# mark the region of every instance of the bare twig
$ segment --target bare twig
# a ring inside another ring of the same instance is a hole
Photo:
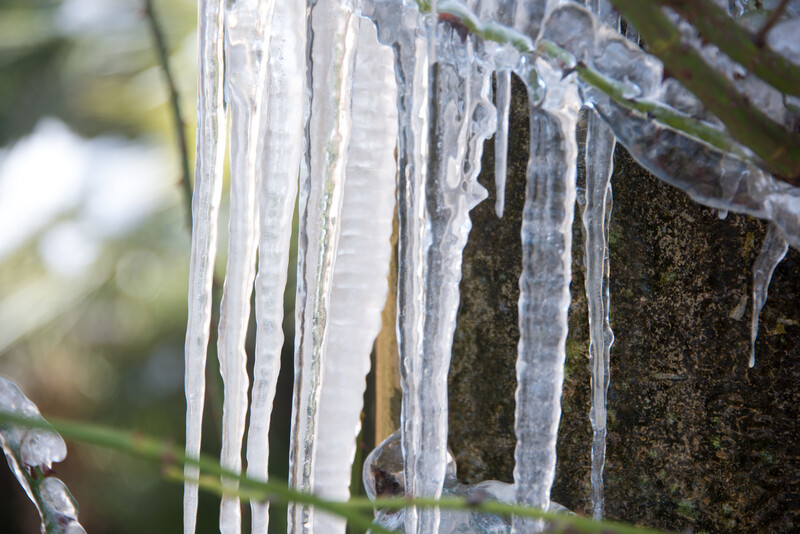
[[[664,0],[664,4],[670,6],[697,29],[701,37],[715,45],[732,59],[746,68],[758,77],[785,94],[800,96],[800,67],[774,51],[759,39],[766,39],[766,33],[772,25],[768,22],[755,38],[724,11],[710,0]],[[773,13],[777,13],[783,9],[779,6]]]
[[[162,28],[154,9],[152,0],[144,0],[146,17],[152,32],[159,62],[162,68],[169,93],[175,131],[180,155],[182,174],[181,181],[188,207],[187,212],[188,226],[192,228],[192,212],[191,208],[192,196],[192,184],[187,143],[181,109],[179,95],[170,66],[166,42]]]
[[[757,46],[762,47],[765,45],[768,33],[777,22],[788,4],[789,0],[781,0],[780,4],[774,9],[765,23],[755,36],[754,41]]]

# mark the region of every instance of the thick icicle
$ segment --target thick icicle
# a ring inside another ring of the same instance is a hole
[[[613,157],[616,140],[614,135],[597,114],[592,111],[587,115],[587,134],[585,150],[586,174],[586,203],[583,210],[585,282],[588,307],[590,338],[589,352],[591,369],[591,402],[590,419],[593,429],[591,478],[593,514],[594,519],[602,519],[604,500],[603,479],[606,445],[606,409],[610,367],[610,349],[614,339],[609,320],[610,305],[608,239],[609,224],[612,202],[611,177],[613,170]],[[619,17],[607,0],[588,0],[587,4],[598,17],[613,27],[619,25]]]
[[[250,301],[253,289],[258,231],[256,207],[257,188],[260,182],[264,135],[262,129],[266,127],[265,92],[269,39],[275,0],[236,0],[225,5],[225,86],[231,113],[231,184],[228,257],[220,314],[218,353],[224,390],[221,466],[237,472],[241,470],[241,452],[247,409],[248,380],[245,341],[250,315]],[[224,534],[241,532],[241,513],[238,497],[223,496],[219,521],[220,531]],[[224,482],[235,487],[235,481]]]
[[[282,326],[289,251],[292,232],[292,219],[297,193],[297,182],[302,152],[305,75],[306,11],[304,2],[278,2],[275,7],[270,44],[270,60],[268,66],[268,124],[261,130],[266,137],[261,162],[263,174],[258,205],[261,232],[258,253],[258,273],[255,286],[257,331],[247,448],[247,475],[252,478],[267,481],[269,453],[268,435],[283,343]],[[266,533],[268,525],[268,503],[251,501],[252,533]]]
[[[561,412],[560,401],[563,382],[568,309],[570,301],[572,226],[576,189],[575,185],[577,149],[575,130],[580,105],[576,88],[570,77],[562,80],[562,74],[541,60],[537,60],[536,68],[547,89],[543,103],[536,98],[535,87],[529,89],[531,131],[527,189],[522,226],[523,270],[520,280],[519,318],[520,324],[520,337],[517,367],[516,418],[515,427],[517,438],[514,475],[517,502],[547,510],[550,503],[550,490],[554,481],[557,432]],[[543,522],[514,516],[512,533],[529,533],[541,530]]]
[[[0,446],[3,450],[10,468],[28,496],[38,509],[41,520],[41,532],[56,534],[86,534],[78,520],[77,504],[61,480],[51,476],[53,463],[63,461],[67,455],[66,444],[60,435],[53,431],[2,424],[0,428]],[[0,376],[0,411],[11,413],[43,421],[38,409],[11,380]]]
[[[779,227],[770,223],[759,255],[753,267],[753,304],[751,326],[751,351],[749,363],[749,367],[755,367],[755,344],[758,332],[759,316],[767,299],[769,285],[775,269],[785,256],[788,250],[788,243]]]
[[[324,356],[328,327],[329,305],[335,259],[339,235],[340,216],[351,125],[350,111],[352,82],[358,33],[357,0],[319,0],[313,5],[310,22],[313,38],[310,52],[312,89],[311,107],[308,127],[310,171],[301,184],[301,208],[299,244],[297,310],[295,354],[295,381],[290,451],[289,484],[302,491],[312,491],[314,487],[314,464],[317,452],[319,412]],[[288,511],[289,531],[294,532],[311,532],[312,526],[310,506],[291,504]]]
[[[420,443],[419,381],[421,366],[424,293],[424,246],[426,215],[424,200],[428,152],[428,93],[429,87],[427,37],[420,14],[415,7],[407,6],[403,0],[385,0],[374,4],[372,13],[368,13],[377,24],[380,41],[395,47],[395,70],[398,89],[398,204],[398,293],[397,297],[398,345],[403,396],[401,414],[405,488],[407,495],[417,494],[421,476],[416,467]],[[405,513],[405,532],[415,534],[417,530],[417,510],[411,506]]]
[[[369,20],[361,18],[352,96],[353,127],[346,170],[339,245],[336,260],[330,302],[328,338],[324,364],[317,439],[324,446],[318,449],[314,471],[314,493],[329,499],[345,501],[350,497],[349,488],[366,382],[373,343],[381,327],[381,313],[386,299],[391,249],[390,242],[395,201],[396,163],[394,153],[397,135],[397,92],[393,65],[394,55],[390,48],[378,43],[375,26]],[[335,534],[345,532],[345,520],[316,510],[313,514],[314,532]]]
[[[442,491],[447,460],[447,380],[458,306],[462,253],[471,227],[468,212],[486,197],[486,191],[477,181],[480,156],[478,146],[494,130],[495,112],[487,101],[490,79],[484,73],[478,74],[477,86],[473,88],[474,70],[479,64],[473,53],[472,38],[463,45],[457,32],[443,29],[437,54],[438,62],[434,69],[434,86],[433,119],[429,174],[426,190],[427,211],[430,222],[430,246],[427,252],[425,285],[426,289],[424,329],[418,396],[414,401],[419,403],[421,441],[416,466],[417,473],[422,474],[415,495],[439,497]],[[435,509],[420,511],[417,529],[418,534],[438,532],[439,512]]]
[[[195,458],[200,454],[202,420],[205,391],[205,369],[212,309],[212,285],[217,246],[218,219],[221,194],[225,144],[224,132],[226,121],[223,100],[222,72],[223,64],[223,31],[221,2],[217,0],[200,0],[198,7],[199,47],[198,74],[198,107],[195,180],[192,207],[192,235],[188,295],[188,318],[185,342],[185,394],[187,403],[186,424],[186,455]],[[187,482],[184,487],[184,533],[189,534],[195,533],[198,490],[197,484]],[[187,465],[184,472],[187,480],[197,479],[199,472],[198,468]]]

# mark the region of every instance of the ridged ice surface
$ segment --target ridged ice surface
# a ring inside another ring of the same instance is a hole
[[[394,154],[397,135],[397,91],[393,66],[394,58],[391,48],[378,43],[375,26],[367,19],[361,18],[352,96],[353,126],[346,170],[340,236],[334,272],[328,319],[329,323],[319,410],[318,441],[325,445],[318,449],[314,469],[314,491],[321,496],[335,500],[347,500],[350,495],[349,488],[366,383],[373,343],[381,327],[381,312],[386,301],[391,250],[390,242],[395,201],[396,161]],[[313,514],[313,532],[336,534],[345,532],[345,520],[316,510]]]
[[[5,454],[8,464],[18,481],[37,508],[41,518],[41,531],[56,534],[86,534],[78,520],[77,506],[74,499],[60,479],[51,476],[53,463],[64,461],[67,453],[66,445],[60,435],[52,431],[26,428],[14,425],[1,425],[0,430],[0,444]],[[12,413],[35,419],[42,420],[38,409],[11,380],[0,376],[0,411]]]
[[[212,286],[217,247],[218,219],[222,188],[226,119],[223,101],[223,31],[221,3],[213,0],[200,0],[198,4],[199,59],[198,64],[198,91],[195,182],[192,204],[192,233],[188,296],[188,317],[185,342],[185,393],[187,405],[185,450],[188,457],[197,457],[200,452],[205,389],[205,370],[212,310]],[[186,483],[184,489],[184,533],[195,533],[198,491],[196,484]],[[184,474],[189,481],[199,476],[198,468],[186,465]]]
[[[775,269],[785,256],[788,250],[788,244],[781,230],[775,224],[770,224],[763,242],[760,253],[753,267],[753,288],[752,292],[753,304],[751,323],[751,349],[749,367],[755,367],[755,344],[758,332],[759,316],[767,299],[769,285]]]
[[[517,437],[514,475],[517,502],[546,510],[549,506],[549,497],[555,474],[557,432],[561,413],[560,399],[563,383],[568,310],[570,302],[572,224],[576,190],[576,169],[577,147],[575,132],[580,103],[575,85],[563,83],[560,72],[540,60],[535,65],[546,88],[544,102],[538,103],[534,95],[529,96],[531,137],[522,228],[523,269],[520,281],[519,319],[520,339],[518,351],[515,430]],[[542,528],[541,522],[527,518],[514,517],[512,532],[520,534],[534,532]]]
[[[305,5],[300,2],[279,2],[275,5],[271,35],[267,79],[267,107],[268,124],[262,125],[264,151],[259,160],[263,173],[257,200],[260,230],[258,250],[258,272],[255,283],[255,302],[257,330],[247,447],[247,476],[265,481],[268,475],[269,447],[268,435],[284,340],[282,327],[293,214],[296,200],[304,129],[305,33],[306,28]],[[251,501],[251,533],[266,533],[268,525],[268,503]]]
[[[421,366],[424,293],[424,263],[426,215],[425,204],[425,185],[427,173],[428,143],[428,93],[429,89],[427,36],[418,11],[399,0],[375,2],[374,10],[368,13],[377,24],[379,40],[396,48],[395,69],[398,92],[397,106],[399,127],[397,144],[398,166],[397,201],[399,234],[398,251],[397,335],[403,396],[401,410],[403,454],[405,459],[404,474],[406,492],[410,495],[417,492],[422,476],[416,468],[420,445],[420,408],[418,400]],[[411,533],[417,532],[417,511],[413,507],[408,509],[405,518],[405,531]]]
[[[250,303],[255,275],[255,259],[259,236],[257,219],[256,200],[262,173],[263,130],[266,126],[265,92],[268,51],[274,1],[234,0],[225,4],[225,89],[231,116],[230,147],[230,169],[231,173],[228,257],[220,313],[218,353],[224,388],[221,465],[236,472],[241,470],[243,437],[247,412],[247,395],[249,384],[245,343],[250,313]],[[241,514],[238,496],[223,496],[219,520],[221,532],[235,534],[241,531]]]
[[[433,82],[434,94],[431,149],[426,198],[430,233],[426,261],[425,310],[419,394],[415,401],[419,403],[421,441],[416,464],[417,473],[424,474],[414,494],[439,497],[444,483],[447,449],[447,380],[458,306],[462,254],[471,226],[468,212],[488,195],[477,181],[483,142],[494,130],[496,111],[488,100],[491,70],[476,59],[470,37],[464,43],[455,31],[442,27]],[[437,532],[438,510],[421,510],[417,533]]]
[[[318,0],[312,8],[310,29],[313,33],[311,53],[311,77],[313,81],[309,125],[309,173],[301,184],[301,209],[298,252],[304,259],[298,261],[298,293],[295,350],[295,381],[291,435],[289,483],[304,492],[314,489],[314,463],[317,455],[319,411],[333,274],[338,241],[348,147],[351,133],[350,111],[352,82],[358,33],[356,2],[347,0]],[[293,532],[311,532],[311,507],[291,504],[288,511],[289,529]]]

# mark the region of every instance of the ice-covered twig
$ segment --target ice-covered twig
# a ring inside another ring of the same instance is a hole
[[[50,428],[40,415],[38,409],[13,382],[0,376],[0,411],[32,419],[41,425],[36,428],[26,427],[6,421],[0,421],[0,446],[3,450],[9,465],[20,484],[39,511],[42,523],[41,530],[43,534],[86,534],[78,520],[77,504],[61,480],[51,476],[53,463],[63,461],[66,456],[66,446],[60,435]]]
[[[650,51],[664,62],[665,67],[671,75],[693,93],[726,127],[732,137],[749,148],[763,161],[762,166],[779,178],[794,185],[800,185],[800,134],[789,131],[756,108],[725,76],[707,63],[698,52],[685,44],[678,28],[662,10],[659,4],[651,1],[629,0],[611,0],[615,7],[634,23],[647,44]]]

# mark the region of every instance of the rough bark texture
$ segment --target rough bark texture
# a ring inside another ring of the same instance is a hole
[[[674,530],[693,528],[695,532],[790,532],[800,521],[800,268],[800,253],[792,249],[776,270],[761,321],[754,369],[748,369],[752,268],[767,227],[761,221],[733,214],[720,221],[715,211],[696,204],[683,193],[664,184],[636,165],[622,148],[617,150],[613,182],[614,202],[611,231],[611,320],[616,338],[612,351],[605,514],[611,518]],[[461,301],[450,378],[450,444],[456,455],[460,480],[471,483],[487,479],[511,481],[515,440],[513,432],[518,285],[521,264],[519,234],[527,153],[527,114],[523,91],[516,85],[512,116],[506,214],[501,221],[494,214],[492,142],[487,144],[482,182],[492,194],[472,212],[473,230],[464,256]],[[589,479],[590,455],[588,329],[583,280],[583,239],[580,217],[576,216],[572,294],[563,413],[559,441],[559,463],[553,499],[580,513],[591,509]],[[747,311],[739,321],[730,316],[742,299],[747,299]]]

